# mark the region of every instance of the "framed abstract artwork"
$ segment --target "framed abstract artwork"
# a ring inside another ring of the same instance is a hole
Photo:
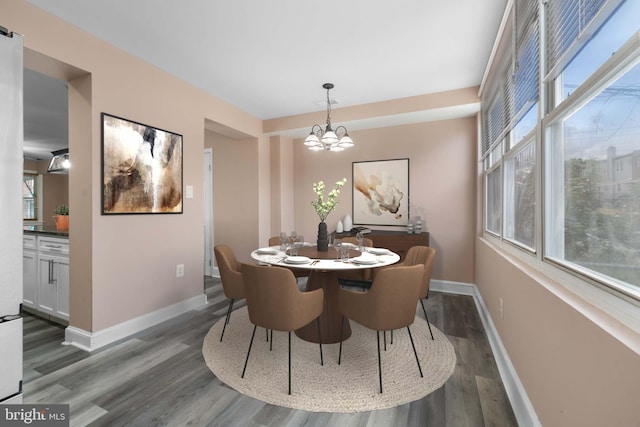
[[[409,223],[409,158],[399,159],[370,161],[352,162],[352,180],[353,186],[352,197],[353,223],[360,225],[405,226]]]
[[[102,113],[102,163],[101,167],[102,189],[102,215],[123,214],[181,214],[183,210],[183,146],[182,135],[114,116],[106,113]]]

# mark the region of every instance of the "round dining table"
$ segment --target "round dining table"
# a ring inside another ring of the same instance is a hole
[[[396,263],[401,259],[399,255],[383,248],[365,248],[369,253],[363,254],[354,246],[349,249],[349,259],[346,263],[337,259],[336,251],[331,247],[326,251],[318,251],[316,246],[303,246],[299,248],[297,256],[291,257],[288,251],[281,251],[277,245],[272,247],[257,249],[250,254],[253,259],[262,263],[288,268],[305,269],[310,270],[307,286],[308,291],[320,288],[324,289],[324,307],[320,319],[322,343],[340,343],[340,329],[342,317],[338,307],[338,276],[341,271],[375,268],[386,266]],[[312,322],[304,327],[295,331],[297,336],[307,341],[316,343],[320,342],[316,322]],[[352,334],[348,319],[345,319],[342,335],[343,340],[348,338]]]

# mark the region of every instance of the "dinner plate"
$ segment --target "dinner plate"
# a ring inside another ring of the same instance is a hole
[[[347,242],[342,243],[342,246],[345,246],[351,248],[357,248],[357,245]]]
[[[264,247],[266,248],[261,248],[257,250],[257,253],[260,254],[277,254],[278,252],[279,251],[275,248],[271,247]]]
[[[369,256],[360,256],[358,257],[352,258],[352,262],[358,264],[368,265],[377,263],[377,259],[375,257]]]
[[[367,251],[373,254],[380,255],[384,255],[388,254],[388,250],[384,248],[378,248],[370,247],[372,248],[367,248]]]
[[[310,258],[303,256],[290,256],[286,258],[285,258],[284,262],[290,264],[305,264],[310,262],[311,260]]]

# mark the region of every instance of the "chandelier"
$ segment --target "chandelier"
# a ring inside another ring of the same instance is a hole
[[[326,150],[335,152],[342,151],[346,148],[352,147],[354,144],[353,140],[349,137],[346,127],[342,126],[338,126],[334,132],[331,126],[330,116],[331,110],[331,102],[329,96],[329,91],[335,86],[331,83],[325,83],[322,87],[327,90],[327,112],[326,127],[323,131],[321,126],[316,124],[312,126],[311,132],[304,142],[308,149],[314,151]]]

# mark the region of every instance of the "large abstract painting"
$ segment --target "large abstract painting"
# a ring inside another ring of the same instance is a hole
[[[409,221],[409,159],[394,159],[388,160],[353,162],[352,176],[353,188],[352,196],[353,202],[353,224],[367,225],[406,226]]]
[[[107,114],[102,112],[102,214],[142,214],[159,213],[180,214],[183,210],[182,135],[174,133]]]

